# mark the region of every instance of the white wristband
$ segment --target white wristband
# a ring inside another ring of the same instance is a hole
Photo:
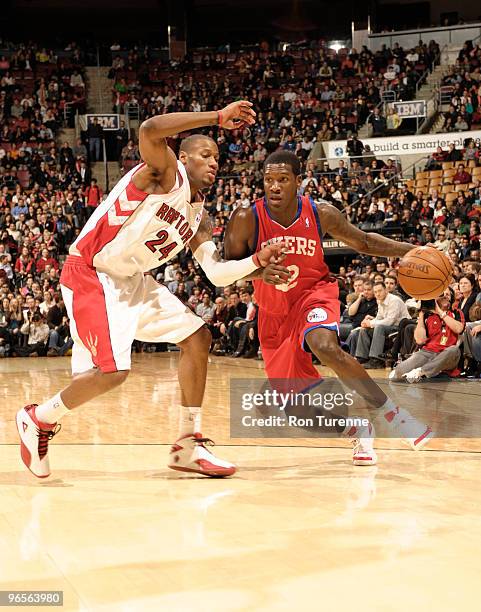
[[[199,246],[193,254],[196,259],[199,263],[209,279],[214,285],[222,287],[231,284],[237,280],[244,278],[258,269],[258,265],[253,261],[253,256],[248,257],[241,260],[221,261],[214,260],[214,253],[217,253],[217,248],[213,241],[206,241]]]

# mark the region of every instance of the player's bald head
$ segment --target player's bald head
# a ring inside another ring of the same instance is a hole
[[[217,148],[215,141],[210,137],[202,134],[194,134],[184,138],[181,142],[179,152],[184,152],[190,154],[194,150],[203,146],[209,147],[209,148],[213,146]]]
[[[216,142],[208,136],[201,134],[195,134],[182,140],[180,147],[178,158],[184,164],[189,180],[192,189],[197,190],[211,187],[215,180],[217,174],[219,163],[219,151]]]

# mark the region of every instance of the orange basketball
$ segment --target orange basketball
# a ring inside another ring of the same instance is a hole
[[[441,252],[433,247],[423,246],[414,248],[405,255],[401,261],[399,266],[398,273],[399,283],[406,293],[419,300],[427,300],[436,298],[442,295],[443,291],[448,287],[452,279],[453,270],[452,265],[448,258]]]

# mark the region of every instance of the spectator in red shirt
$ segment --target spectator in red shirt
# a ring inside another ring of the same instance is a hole
[[[84,194],[86,201],[86,207],[88,216],[90,216],[98,206],[102,198],[103,192],[97,184],[97,180],[92,178],[90,185],[85,189]]]
[[[26,247],[23,247],[21,255],[18,258],[15,264],[15,271],[19,276],[23,278],[34,271],[35,267],[34,261]]]
[[[421,348],[407,359],[398,364],[388,378],[395,380],[400,380],[404,379],[411,383],[420,381],[423,377],[432,378],[443,372],[459,374],[457,367],[461,354],[458,344],[459,335],[463,333],[465,325],[465,319],[462,311],[453,307],[454,296],[451,292],[451,298],[442,297],[434,301],[423,302],[414,334],[415,343]]]
[[[456,184],[467,184],[471,182],[471,175],[465,171],[464,165],[460,164],[457,169],[456,173],[453,177],[453,183]]]
[[[58,262],[54,258],[50,256],[48,249],[42,249],[41,257],[37,260],[36,265],[36,272],[40,273],[44,272],[46,265],[50,265],[52,267],[56,270],[58,270],[59,266]]]
[[[444,151],[439,145],[436,150],[430,157],[427,164],[426,170],[437,170],[442,168],[442,162],[445,161],[448,153]]]

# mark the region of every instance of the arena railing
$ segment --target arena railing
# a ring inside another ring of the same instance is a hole
[[[104,176],[105,192],[109,192],[109,175],[108,168],[107,153],[106,149],[105,138],[102,138],[102,148],[103,158],[104,172]]]
[[[426,100],[427,108],[427,114],[422,122],[417,124],[416,134],[422,134],[427,128],[431,126],[438,112],[440,103],[439,90],[441,86],[441,81],[438,81],[434,86],[430,97]],[[435,58],[434,58],[430,68],[430,73],[433,73],[435,66],[440,64],[442,55],[447,48],[448,45],[444,45],[439,51]],[[420,89],[429,76],[427,73],[428,68],[419,79],[416,85],[416,99]],[[432,112],[430,112],[430,102],[432,107]]]
[[[434,70],[436,65],[440,65],[442,54],[448,46],[444,45],[438,52],[435,56],[430,64],[425,70],[416,83],[415,88],[415,93],[417,98],[419,91],[426,81],[428,77]]]
[[[364,194],[352,203],[352,206],[354,206],[360,202],[362,198],[367,198],[368,200],[379,191],[386,188],[386,183],[390,186],[396,181],[399,183],[406,180],[406,176],[412,173],[413,179],[415,178],[418,166],[424,159],[424,167],[430,156],[426,156],[420,159],[419,159],[411,164],[406,168],[398,172],[391,177],[389,177],[385,183],[377,185],[371,190],[365,194]]]
[[[347,155],[340,157],[330,158],[328,157],[316,158],[315,163],[316,167],[322,167],[326,161],[331,166],[331,162],[336,165],[331,168],[331,171],[339,165],[339,161],[343,160],[348,170],[351,162],[354,161],[358,161],[363,169],[368,166],[372,162],[368,161],[363,164],[366,159],[372,160],[372,158],[384,160],[388,160],[391,159],[396,162],[396,168],[401,170],[401,157],[393,154],[377,154],[372,151],[370,155],[352,156]]]

